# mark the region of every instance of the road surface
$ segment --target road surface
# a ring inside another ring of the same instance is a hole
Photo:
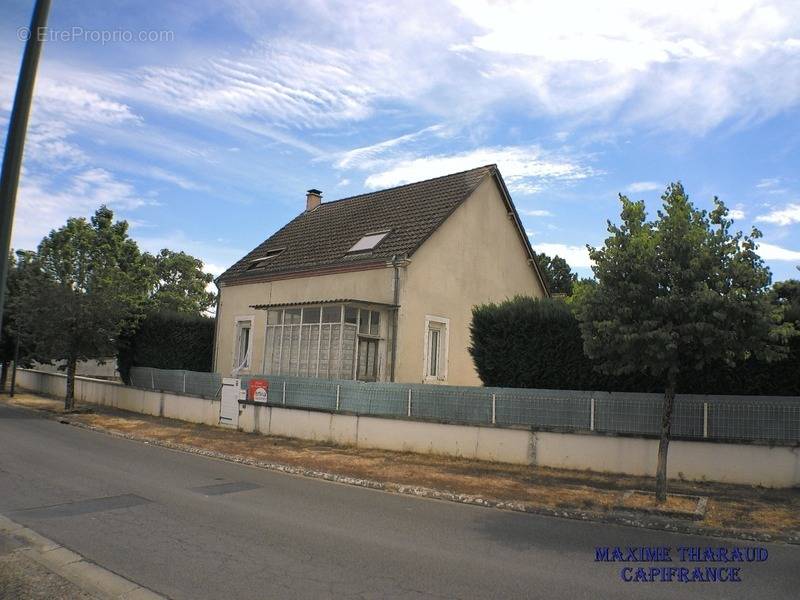
[[[134,582],[174,599],[383,598],[565,598],[571,600],[609,598],[796,598],[800,584],[800,546],[769,544],[767,562],[742,564],[741,583],[624,583],[619,576],[625,564],[595,563],[595,546],[736,546],[739,542],[523,514],[392,494],[274,472],[170,450],[61,424],[32,412],[0,405],[0,512]]]

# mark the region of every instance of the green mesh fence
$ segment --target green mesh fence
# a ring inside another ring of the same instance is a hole
[[[388,383],[370,383],[347,380],[333,380],[265,375],[241,376],[242,387],[246,389],[251,379],[265,379],[269,382],[268,403],[272,405],[386,417],[403,417],[442,422],[520,427],[560,431],[592,431],[611,434],[656,436],[660,434],[662,398],[660,394],[531,389],[494,388]],[[675,401],[671,429],[673,438],[733,441],[762,441],[784,444],[800,444],[800,397],[778,397],[679,395]],[[131,371],[131,386],[213,398],[219,397],[222,380],[220,374],[134,367]]]

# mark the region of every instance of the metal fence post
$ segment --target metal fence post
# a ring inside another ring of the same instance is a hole
[[[594,431],[595,413],[595,399],[592,397],[590,400],[590,431]]]
[[[412,389],[409,388],[408,392],[407,409],[407,416],[411,418],[412,410]]]
[[[155,369],[151,368],[151,389],[154,390],[155,390],[154,379],[154,370]]]
[[[336,411],[339,411],[340,407],[340,386],[338,383],[336,386]]]
[[[282,396],[282,403],[285,407],[286,401],[286,382],[285,379],[283,383]]]
[[[703,438],[708,438],[708,403],[704,401],[703,406]]]
[[[183,392],[185,395],[186,391],[186,376],[187,374],[185,370],[183,373]]]
[[[492,415],[491,420],[492,424],[496,424],[496,394],[492,393]]]

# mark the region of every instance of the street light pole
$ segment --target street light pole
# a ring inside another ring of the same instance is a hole
[[[23,57],[13,106],[9,123],[0,179],[0,336],[2,331],[2,319],[5,296],[12,228],[19,177],[22,160],[26,133],[36,74],[42,43],[46,35],[46,24],[51,0],[36,0],[33,14]]]

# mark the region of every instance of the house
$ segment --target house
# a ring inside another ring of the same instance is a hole
[[[330,202],[322,202],[320,190],[308,190],[304,211],[223,273],[217,280],[219,291],[215,343],[214,370],[225,375],[274,374],[320,378],[481,385],[469,353],[471,312],[474,305],[501,300],[520,294],[542,297],[548,295],[532,250],[506,186],[496,164]]]

